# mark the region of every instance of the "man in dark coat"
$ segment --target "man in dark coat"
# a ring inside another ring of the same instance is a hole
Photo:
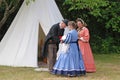
[[[53,25],[49,31],[46,37],[43,49],[42,51],[43,57],[47,57],[47,62],[49,70],[51,71],[55,63],[57,54],[58,47],[60,40],[61,36],[63,36],[64,30],[64,29],[67,25],[68,24],[68,20],[66,19],[63,20],[59,23]]]

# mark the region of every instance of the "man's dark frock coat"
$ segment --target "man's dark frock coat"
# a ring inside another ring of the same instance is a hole
[[[49,31],[45,39],[45,40],[42,52],[43,57],[46,57],[47,55],[48,45],[51,44],[56,44],[58,50],[58,46],[60,41],[60,36],[63,36],[64,30],[65,29],[60,29],[59,23],[55,24],[54,24]]]

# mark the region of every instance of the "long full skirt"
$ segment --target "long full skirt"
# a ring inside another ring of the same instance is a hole
[[[95,72],[96,71],[95,62],[94,64],[94,59],[91,48],[89,43],[84,43],[81,41],[79,41],[79,44],[82,55],[85,67],[87,73],[88,72]]]
[[[85,69],[83,61],[82,56],[78,47],[77,45],[76,47],[76,42],[75,44],[71,44],[66,52],[62,52],[61,50],[59,57],[54,66],[53,69],[52,73],[55,74],[67,76],[71,75],[69,76],[76,76],[85,75],[86,72]]]

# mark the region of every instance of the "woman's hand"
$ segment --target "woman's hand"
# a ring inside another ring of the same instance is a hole
[[[87,41],[82,37],[80,37],[79,40],[81,40],[83,42],[89,42]]]

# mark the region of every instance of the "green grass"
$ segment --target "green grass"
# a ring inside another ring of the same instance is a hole
[[[64,77],[53,75],[48,72],[38,72],[34,71],[34,68],[24,68],[12,67],[0,66],[0,80],[120,80],[120,54],[94,54],[95,58],[95,60],[97,71],[94,73],[88,73],[84,76],[76,77]]]

